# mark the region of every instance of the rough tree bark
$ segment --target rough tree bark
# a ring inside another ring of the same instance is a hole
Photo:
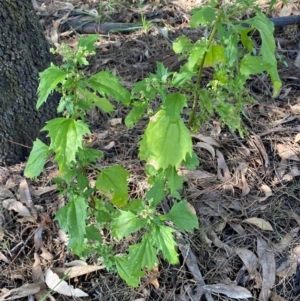
[[[54,95],[38,112],[35,108],[37,98],[38,74],[49,66],[52,57],[49,51],[49,46],[44,36],[31,2],[31,0],[0,0],[0,165],[13,164],[24,161],[29,152],[33,142],[38,135],[41,138],[40,130],[46,121],[55,115],[57,99]]]

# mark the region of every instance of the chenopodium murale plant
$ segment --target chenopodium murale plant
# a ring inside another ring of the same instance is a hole
[[[35,141],[25,169],[25,175],[35,179],[43,170],[50,155],[58,165],[59,175],[54,179],[61,194],[68,199],[68,203],[57,211],[55,218],[63,229],[69,234],[68,247],[76,254],[84,258],[93,253],[97,253],[101,257],[108,269],[115,271],[131,286],[137,286],[147,270],[151,269],[158,264],[159,253],[171,264],[179,263],[174,236],[175,227],[181,230],[191,230],[198,225],[197,217],[189,211],[185,201],[176,202],[168,214],[161,214],[156,208],[169,191],[180,200],[178,189],[182,187],[183,178],[177,174],[177,168],[184,156],[186,162],[192,161],[192,147],[190,136],[178,114],[185,103],[185,97],[179,94],[167,97],[163,108],[156,117],[163,129],[172,128],[168,133],[167,145],[163,142],[155,149],[151,146],[147,149],[149,130],[147,129],[141,142],[141,158],[152,156],[153,164],[148,166],[148,171],[153,174],[149,179],[150,187],[145,200],[139,199],[129,200],[127,180],[130,175],[122,166],[118,165],[105,168],[100,168],[96,161],[103,157],[102,152],[88,147],[84,138],[91,133],[85,120],[86,112],[95,107],[109,114],[115,109],[109,98],[111,98],[126,105],[130,104],[130,93],[119,83],[119,78],[106,71],[87,77],[81,68],[89,65],[87,57],[95,53],[94,43],[99,38],[96,34],[80,39],[76,51],[65,45],[54,51],[62,56],[63,64],[59,67],[53,64],[40,74],[40,83],[38,89],[37,110],[47,99],[49,94],[56,90],[62,95],[57,109],[61,116],[48,121],[42,130],[47,132],[50,141],[48,145],[38,139]],[[125,253],[114,255],[114,246],[104,242],[103,235],[110,235],[119,241],[127,237],[140,230],[143,236],[139,242],[131,245]],[[185,146],[178,155],[171,155],[179,142],[181,146],[183,138]],[[91,181],[88,170],[98,171],[95,181]],[[177,97],[176,106],[173,106],[175,96]],[[166,154],[168,158],[165,162]]]

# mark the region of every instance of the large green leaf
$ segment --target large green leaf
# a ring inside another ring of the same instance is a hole
[[[173,49],[176,54],[184,53],[187,52],[192,49],[193,45],[188,37],[184,36],[180,36],[173,44]]]
[[[85,89],[78,87],[78,91],[80,94],[88,104],[92,104],[99,108],[101,110],[108,113],[112,112],[114,109],[114,107],[108,99],[97,96],[96,93],[93,93]]]
[[[129,262],[131,262],[133,269],[133,275],[139,275],[144,267],[147,267],[147,269],[151,270],[158,262],[156,249],[153,247],[151,237],[149,233],[146,233],[143,237],[143,239],[141,243],[137,244],[135,244],[129,247]]]
[[[186,202],[182,201],[179,202],[174,204],[171,209],[169,213],[165,216],[169,219],[181,230],[184,231],[190,231],[194,229],[199,227],[199,224],[197,216],[190,211],[188,207]]]
[[[84,198],[80,196],[74,196],[74,198],[66,205],[59,210],[56,215],[55,220],[57,220],[63,230],[69,233],[71,239],[75,239],[77,244],[83,244],[84,240],[84,237],[86,233],[86,217],[87,212],[86,210],[88,206]]]
[[[200,25],[207,24],[211,25],[211,24],[216,18],[215,9],[214,9],[210,7],[205,7],[198,9],[198,8],[193,10],[192,12],[193,14],[190,21],[190,26],[193,28],[195,28],[199,26]]]
[[[126,283],[130,286],[136,287],[139,285],[140,277],[143,277],[145,273],[142,271],[137,275],[133,275],[134,270],[134,266],[132,266],[132,263],[128,260],[128,256],[114,256],[115,260],[118,272],[118,273],[122,279],[126,281]]]
[[[39,74],[40,78],[40,81],[38,89],[38,100],[36,106],[37,109],[46,101],[50,93],[55,89],[58,84],[63,82],[65,79],[68,73],[62,70],[58,67],[51,63],[50,67],[44,70],[44,71]]]
[[[40,140],[38,139],[34,142],[32,150],[31,150],[29,158],[24,171],[25,175],[30,178],[34,178],[38,176],[42,172],[47,159],[51,152],[49,149],[49,147]]]
[[[150,165],[154,166],[156,170],[168,168],[169,165],[173,166],[177,168],[182,161],[185,160],[187,153],[192,154],[192,143],[189,131],[183,122],[180,116],[180,112],[185,104],[186,99],[185,95],[178,93],[174,93],[167,96],[165,104],[151,119],[140,142],[140,150],[139,157],[146,160]]]
[[[173,235],[174,229],[171,228],[167,226],[161,225],[160,226],[156,226],[152,229],[151,234],[152,240],[159,250],[161,250],[164,257],[171,264],[176,264],[179,262],[178,257],[178,255],[175,249],[177,245],[173,237]]]
[[[144,219],[137,218],[135,214],[129,211],[119,211],[116,217],[115,216],[111,223],[112,232],[113,236],[118,238],[119,239],[120,239],[140,230],[142,228],[146,225],[147,221]]]
[[[120,207],[124,206],[128,200],[128,193],[127,178],[129,174],[122,166],[116,165],[103,170],[96,180],[96,188],[109,198],[112,203],[117,206]]]
[[[86,47],[86,49],[90,52],[94,51],[95,50],[95,46],[94,45],[96,41],[100,38],[99,34],[91,34],[89,35],[84,37],[80,37],[78,44],[78,47]]]
[[[101,94],[105,94],[109,96],[114,98],[116,101],[121,102],[127,105],[130,103],[130,94],[120,83],[118,77],[117,77],[106,71],[101,71],[91,77],[87,80],[87,84],[94,90],[97,91]]]
[[[265,15],[260,12],[256,12],[256,16],[246,21],[259,31],[261,38],[262,42],[260,52],[265,63],[269,63],[272,67],[268,70],[271,80],[273,84],[273,97],[277,96],[280,91],[282,85],[277,69],[277,63],[275,55],[275,48],[276,48],[274,36],[274,26],[272,22],[268,20]]]
[[[47,136],[51,138],[51,143],[48,149],[53,150],[56,154],[55,159],[59,164],[61,171],[64,166],[69,166],[71,162],[75,162],[76,151],[77,152],[79,148],[82,148],[83,136],[86,134],[90,133],[89,129],[87,124],[80,120],[76,121],[72,119],[62,118],[57,118],[47,122],[46,126],[41,130],[49,132]]]
[[[242,74],[248,77],[248,76],[252,74],[256,74],[261,73],[271,68],[273,66],[269,63],[264,61],[264,59],[260,56],[253,56],[249,54],[246,54],[241,61],[240,66],[240,70],[241,74]]]

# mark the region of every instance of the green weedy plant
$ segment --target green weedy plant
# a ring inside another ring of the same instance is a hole
[[[63,229],[69,234],[69,246],[75,254],[84,257],[96,252],[102,257],[107,268],[118,273],[130,286],[137,286],[140,278],[144,275],[147,269],[152,269],[158,262],[159,252],[171,264],[178,263],[178,255],[175,248],[176,244],[173,235],[175,226],[178,230],[189,231],[198,226],[198,218],[189,211],[185,201],[175,203],[168,214],[159,213],[157,206],[166,194],[164,174],[168,174],[168,185],[179,200],[180,196],[177,189],[182,187],[183,179],[177,175],[177,169],[182,157],[172,157],[166,162],[159,162],[148,169],[155,183],[161,185],[150,189],[145,200],[135,199],[129,200],[127,181],[129,174],[124,168],[118,165],[100,169],[96,162],[103,157],[102,152],[88,147],[84,138],[90,133],[89,126],[85,121],[86,111],[96,107],[107,113],[113,112],[114,107],[108,98],[112,98],[126,105],[130,103],[130,93],[120,85],[119,79],[108,72],[102,71],[88,78],[81,68],[88,65],[87,57],[94,54],[94,43],[98,38],[97,34],[80,39],[76,52],[66,45],[53,52],[59,53],[63,58],[63,64],[59,67],[53,64],[40,74],[40,81],[38,92],[37,110],[46,100],[51,91],[58,91],[61,95],[58,111],[62,116],[49,121],[41,131],[47,131],[50,142],[49,146],[37,139],[34,144],[25,169],[25,175],[31,178],[36,178],[42,172],[49,155],[53,157],[59,168],[59,177],[55,179],[60,193],[68,198],[68,203],[58,211],[55,218]],[[180,151],[181,156],[187,157],[185,153],[192,154],[192,146],[189,133],[178,115],[180,111],[180,106],[184,104],[184,99],[179,94],[177,107],[173,106],[173,97],[165,102],[167,110],[161,115],[161,123],[167,122],[164,118],[174,119],[184,131],[186,145],[185,149]],[[128,236],[140,230],[143,235],[140,242],[131,245],[124,254],[114,255],[114,247],[104,243],[101,233],[109,234],[119,240]],[[91,182],[87,171],[91,169],[99,172],[94,185]],[[177,147],[174,143],[163,151],[174,151],[171,147]],[[157,172],[162,165],[164,173]]]

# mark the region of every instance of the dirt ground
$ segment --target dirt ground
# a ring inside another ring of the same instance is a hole
[[[197,170],[185,174],[185,185],[182,195],[195,209],[200,222],[200,229],[184,237],[190,250],[179,244],[180,264],[172,267],[162,260],[157,270],[144,279],[138,288],[130,288],[116,275],[102,268],[74,278],[69,283],[86,292],[91,296],[81,300],[134,300],[138,301],[147,300],[183,301],[188,300],[263,300],[282,301],[300,300],[300,145],[300,72],[297,56],[299,52],[298,26],[276,28],[277,50],[279,61],[279,70],[283,86],[280,94],[275,100],[270,97],[270,83],[265,75],[255,76],[248,83],[249,91],[258,102],[247,107],[244,123],[250,134],[243,139],[221,127],[217,117],[203,126],[200,131],[193,136],[194,148],[200,160]],[[22,175],[25,163],[7,168],[0,168],[0,230],[0,295],[10,290],[22,287],[23,295],[16,291],[21,300],[34,300],[27,296],[35,294],[36,277],[49,268],[65,268],[67,263],[77,259],[64,245],[64,237],[53,217],[62,200],[53,187],[51,180],[55,175],[57,167],[50,162],[42,176],[36,181],[26,181]],[[174,71],[180,68],[181,63],[170,47],[170,43],[183,33],[195,41],[203,34],[203,29],[190,29],[188,24],[190,16],[188,12],[192,8],[200,5],[205,1],[152,1],[144,3],[121,0],[117,3],[103,1],[101,22],[116,22],[129,23],[138,22],[144,13],[152,23],[147,33],[142,28],[134,31],[102,34],[96,55],[90,59],[88,73],[92,74],[100,70],[111,70],[122,78],[122,83],[129,88],[136,82],[155,70],[156,61],[163,62],[168,69]],[[135,128],[127,129],[123,121],[128,111],[123,106],[118,106],[112,117],[97,111],[90,112],[90,121],[93,132],[91,137],[94,147],[104,151],[105,157],[101,165],[108,166],[115,163],[122,164],[130,173],[131,197],[142,197],[146,186],[144,167],[137,157],[137,143],[145,125],[142,121]],[[99,9],[99,1],[62,1],[36,1],[36,8],[50,44],[65,42],[70,44],[75,43],[78,35],[63,27],[60,17],[65,15],[67,9]],[[24,215],[20,204],[26,193],[30,193],[36,212],[30,212],[30,216],[39,216],[47,225],[43,230],[43,248],[40,258],[35,258],[36,234],[40,224]],[[73,298],[52,292],[51,300],[69,300]],[[91,257],[86,260],[89,265],[100,266],[99,258]],[[253,297],[244,297],[241,287],[250,291]],[[263,290],[271,292],[269,298],[260,295]],[[160,27],[168,31],[168,37],[164,36]],[[15,200],[9,205],[2,205],[9,199]],[[41,297],[49,289],[43,287]],[[291,1],[296,8],[300,7],[296,1]],[[296,13],[293,9],[285,14]],[[202,294],[204,283],[206,293]],[[23,285],[34,284],[30,288]],[[283,8],[278,6],[278,13]]]

